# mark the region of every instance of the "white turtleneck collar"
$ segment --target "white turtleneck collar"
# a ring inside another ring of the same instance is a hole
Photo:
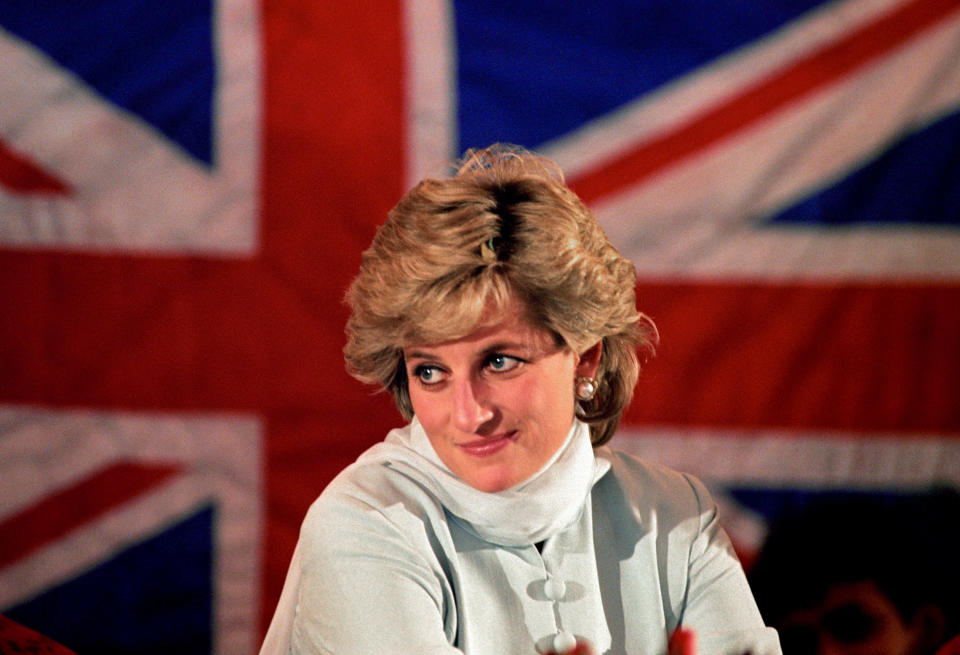
[[[537,543],[567,528],[579,518],[588,495],[594,484],[611,467],[608,461],[594,457],[588,426],[576,418],[562,446],[541,469],[527,480],[509,489],[497,492],[484,492],[470,486],[459,478],[440,460],[418,420],[414,418],[406,427],[392,430],[383,442],[369,451],[360,459],[375,458],[423,485],[435,495],[443,506],[469,530],[484,540],[504,546],[519,546]]]

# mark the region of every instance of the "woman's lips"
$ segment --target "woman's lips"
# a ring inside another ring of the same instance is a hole
[[[462,450],[471,455],[479,457],[484,457],[492,455],[500,451],[512,442],[516,436],[516,430],[505,434],[488,437],[464,443],[458,445]]]

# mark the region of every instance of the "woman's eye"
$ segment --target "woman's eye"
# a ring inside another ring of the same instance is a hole
[[[414,375],[422,383],[426,385],[436,384],[442,381],[443,377],[440,369],[434,366],[423,365],[415,368]]]
[[[494,354],[488,358],[487,363],[488,368],[495,372],[504,372],[512,370],[519,366],[521,362],[519,359],[501,354]]]

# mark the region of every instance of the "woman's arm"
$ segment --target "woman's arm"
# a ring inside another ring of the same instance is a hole
[[[688,585],[682,625],[695,631],[698,643],[698,652],[702,655],[739,655],[750,651],[753,655],[780,654],[779,640],[775,631],[765,626],[758,610],[741,565],[726,534],[720,526],[716,506],[705,486],[696,478],[685,476],[693,489],[700,506],[700,520],[698,532],[691,545],[688,573]]]

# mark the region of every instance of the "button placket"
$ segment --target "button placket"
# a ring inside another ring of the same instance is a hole
[[[554,610],[555,625],[557,631],[548,642],[552,653],[562,654],[573,650],[577,644],[577,640],[575,636],[563,628],[560,616],[559,605],[564,599],[567,593],[567,584],[564,579],[551,571],[556,567],[548,566],[549,553],[553,550],[547,542],[540,554],[545,577],[543,588],[545,599],[552,603]]]

